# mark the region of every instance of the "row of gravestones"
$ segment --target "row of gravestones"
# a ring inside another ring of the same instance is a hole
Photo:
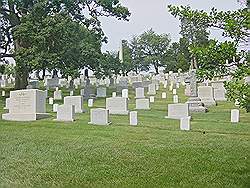
[[[47,117],[49,116],[45,112],[45,95],[43,91],[31,89],[32,90],[26,90],[12,91],[6,107],[10,112],[2,115],[3,119],[8,120],[24,121],[35,120]],[[91,109],[91,122],[89,123],[96,124],[101,124],[99,125],[109,124],[108,117],[109,114],[128,114],[128,99],[123,97],[112,97],[106,99],[106,109]],[[85,111],[82,107],[83,107],[83,100],[82,96],[68,96],[64,98],[64,104],[57,106],[57,121],[74,121],[74,113],[81,113]],[[168,116],[165,118],[180,119],[181,121],[181,128],[186,130],[190,130],[190,119],[188,107],[188,104],[168,104]],[[142,98],[136,98],[136,109],[149,109],[149,100]],[[135,125],[137,121],[137,112],[130,112],[130,120],[131,124]],[[232,113],[232,121],[235,121],[239,115],[237,115],[238,112],[234,110]],[[144,95],[139,95],[142,97]]]
[[[9,109],[9,113],[2,115],[3,119],[9,120],[24,121],[40,119],[40,117],[46,117],[45,108],[45,103],[47,92],[42,91],[34,89],[29,89],[25,90],[11,91],[10,98],[6,99],[6,105],[5,109]],[[64,105],[58,105],[53,103],[53,98],[49,98],[49,104],[53,104],[53,109],[54,112],[55,110],[58,114],[58,120],[63,120],[64,117],[73,117],[74,112],[79,113],[85,111],[81,108],[83,105],[83,96],[68,96],[64,98]],[[122,93],[123,97],[112,97],[106,99],[106,109],[109,110],[111,114],[117,110],[123,112],[124,110],[119,110],[119,108],[127,109],[127,105],[128,91],[127,89],[123,89]],[[149,104],[150,100],[152,101],[155,99],[146,99],[144,95],[144,88],[136,88],[136,109],[150,109]],[[57,89],[54,93],[54,98],[56,99],[62,99],[61,91]],[[150,89],[151,87],[155,89],[157,87],[152,87],[150,84],[149,89],[149,94],[154,94],[157,92]],[[67,109],[70,109],[69,116],[65,115]],[[26,116],[22,116],[22,114],[30,114]],[[72,108],[68,108],[68,106],[75,106]],[[124,113],[128,113],[126,109]],[[24,110],[20,110],[23,108],[24,106]],[[72,118],[67,120],[73,120]]]
[[[67,117],[67,115],[63,114],[69,109],[70,113],[69,117],[72,117],[75,112],[82,112],[82,109],[79,108],[79,106],[82,106],[82,98],[83,97],[79,96],[70,97],[65,97],[64,104],[60,106],[57,107],[57,111],[58,115],[57,119],[60,120],[60,117]],[[188,104],[176,104],[177,106],[173,105],[172,103],[173,107],[169,106],[168,109],[168,113],[169,113],[167,117],[174,118],[171,114],[177,112],[177,114],[181,114],[181,118],[186,118],[180,123],[183,123],[188,124],[190,119],[186,112],[189,112],[187,105]],[[136,88],[136,109],[149,109],[149,105],[150,99],[144,99],[144,88]],[[118,105],[119,107],[126,108],[126,102],[124,102],[124,97],[121,97],[121,98],[113,96],[114,97],[106,99],[106,109],[104,110],[108,110],[109,114],[112,114],[115,110],[118,103],[123,101],[124,103],[120,105]],[[10,109],[14,106],[15,106],[13,101],[18,101],[18,104],[21,104],[25,106],[30,106],[26,104],[25,103],[25,97],[22,97],[22,100],[16,100],[16,99],[13,94],[9,101],[9,107],[10,113],[3,115],[3,119],[11,120],[15,120],[15,113],[10,114],[14,111]],[[156,94],[157,86],[159,89],[159,84],[149,84],[148,87],[148,94],[150,95],[154,95]],[[39,119],[39,117],[43,117],[47,113],[34,113],[39,115],[35,116],[31,116],[36,118],[31,120]],[[170,91],[171,89],[173,90],[174,98],[177,97],[177,102],[175,103],[178,103],[178,97],[176,94],[176,89],[173,89],[172,83],[170,86]],[[24,118],[19,119],[19,117],[17,114],[16,119],[17,120],[27,120]],[[128,91],[123,89],[124,93],[128,96]],[[166,94],[167,93],[162,93],[162,98],[165,98]],[[58,89],[54,92],[58,92],[59,90]],[[40,94],[38,94],[38,96],[43,96]],[[178,109],[184,109],[183,111]],[[112,104],[116,104],[114,105],[112,107]],[[71,101],[72,102],[67,102],[67,101]],[[127,114],[127,109],[126,112],[125,114]],[[22,95],[24,95],[25,91]],[[26,100],[27,102],[27,98],[26,96]],[[207,99],[206,97],[203,99]],[[93,113],[95,112],[93,109]],[[131,115],[131,117],[135,117],[133,116]],[[178,86],[175,87],[178,88]],[[70,108],[68,107],[71,106]],[[91,116],[92,118],[92,113]],[[25,117],[27,116],[22,116]]]

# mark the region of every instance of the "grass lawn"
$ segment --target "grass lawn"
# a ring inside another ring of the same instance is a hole
[[[151,111],[138,111],[139,125],[135,127],[129,126],[128,116],[111,116],[112,125],[108,126],[94,126],[88,125],[89,113],[78,114],[75,123],[54,122],[55,114],[51,112],[52,107],[48,105],[46,109],[52,114],[51,118],[32,122],[12,122],[0,120],[0,187],[153,187],[250,187],[250,115],[241,110],[240,115],[240,123],[236,124],[230,123],[230,109],[235,106],[228,102],[219,102],[217,106],[209,108],[209,112],[192,114],[191,131],[179,131],[179,120],[163,119],[167,112],[167,104],[172,102],[172,95],[168,90],[167,99],[160,99],[162,90],[166,90],[161,87],[157,94],[155,103],[151,104]],[[130,92],[129,110],[135,109],[134,92]],[[95,107],[105,107],[105,99],[99,99],[94,102]],[[188,98],[183,95],[184,91],[182,87],[177,92],[182,103]],[[0,114],[4,113],[5,98],[0,98]],[[112,91],[108,90],[110,97]],[[85,100],[85,109],[87,104]]]

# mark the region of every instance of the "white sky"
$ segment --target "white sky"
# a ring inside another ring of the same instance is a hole
[[[149,30],[151,28],[158,33],[169,33],[173,41],[177,41],[179,37],[179,32],[180,30],[179,25],[180,23],[178,19],[173,17],[167,10],[167,4],[184,5],[190,5],[194,9],[202,9],[206,11],[210,11],[214,7],[220,10],[235,10],[240,8],[242,6],[235,0],[121,0],[122,4],[127,7],[131,13],[130,20],[129,22],[123,21],[119,21],[113,18],[101,18],[103,30],[108,38],[108,44],[103,44],[103,50],[106,51],[118,50],[122,39],[130,40],[134,35],[139,35],[145,31]],[[216,36],[222,39],[218,31],[212,31],[212,37]]]

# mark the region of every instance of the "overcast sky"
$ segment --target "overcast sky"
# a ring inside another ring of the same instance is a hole
[[[118,50],[122,39],[130,40],[134,35],[138,35],[151,28],[158,33],[170,33],[172,41],[177,41],[179,37],[179,33],[180,29],[179,27],[180,23],[178,19],[174,18],[167,10],[167,5],[171,4],[180,5],[190,5],[194,9],[202,9],[208,12],[212,7],[216,7],[219,10],[233,10],[238,9],[242,6],[235,0],[121,0],[122,5],[127,6],[131,14],[129,22],[123,21],[119,21],[113,18],[101,18],[103,29],[105,33],[108,38],[108,44],[103,44],[103,50]],[[212,31],[212,37],[220,37],[219,31]]]

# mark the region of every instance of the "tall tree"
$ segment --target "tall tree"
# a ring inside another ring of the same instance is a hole
[[[181,71],[186,71],[189,69],[191,58],[191,54],[189,51],[189,42],[184,38],[180,38],[179,42],[175,42],[171,44],[168,55],[166,61],[167,63],[165,71],[167,72],[170,71],[176,71],[179,69],[183,70]]]
[[[140,43],[139,38],[138,36],[134,36],[130,42],[131,53],[131,57],[133,66],[133,71],[136,71],[134,72],[139,73],[141,71],[148,71],[149,69],[149,65],[148,63],[144,61],[143,56],[143,52],[142,52]]]
[[[250,64],[246,56],[250,53],[246,51],[238,52],[237,49],[242,41],[247,41],[250,35],[249,30],[249,22],[250,14],[247,8],[241,9],[234,11],[217,11],[214,7],[209,14],[203,11],[193,10],[189,7],[181,7],[169,6],[171,13],[175,16],[183,17],[191,22],[199,22],[198,26],[203,24],[205,28],[217,28],[222,30],[223,36],[231,38],[231,42],[219,42],[215,40],[210,40],[207,45],[200,46],[194,45],[190,47],[190,51],[196,58],[198,62],[198,75],[202,78],[209,78],[226,76],[227,75],[231,77],[231,80],[225,83],[228,98],[234,102],[236,98],[240,102],[240,106],[244,108],[249,112],[250,110],[250,97],[249,93],[250,89],[250,85],[244,82],[243,78],[248,75],[250,75]],[[192,17],[198,17],[194,21]]]
[[[128,73],[134,69],[134,67],[132,59],[132,48],[131,50],[130,45],[128,41],[126,40],[122,40],[123,57],[123,61],[121,63],[121,71],[124,76],[127,76]]]
[[[143,56],[143,60],[146,64],[151,65],[155,68],[156,74],[160,73],[159,72],[159,68],[166,65],[165,57],[167,56],[168,51],[170,44],[170,39],[169,35],[165,34],[159,34],[155,33],[151,28],[150,30],[145,32],[139,36],[139,42],[141,53],[142,58]]]
[[[180,33],[185,41],[187,41],[189,46],[199,46],[207,44],[208,40],[209,34],[208,26],[206,17],[203,16],[207,14],[204,11],[192,10],[190,6],[179,6],[181,7],[169,5],[168,7],[170,12],[174,17],[178,17],[181,23],[180,28],[181,26],[181,30]],[[187,59],[191,59],[191,65],[190,63],[191,68],[197,68],[197,63],[194,56]],[[188,54],[191,55],[193,54]]]
[[[107,77],[111,78],[115,75],[119,75],[121,70],[121,61],[120,63],[119,58],[117,52],[106,52],[102,54],[102,58],[100,58],[100,61],[94,71],[94,75],[98,78],[103,78]]]
[[[0,46],[2,50],[0,54],[0,59],[2,60],[6,57],[13,57],[16,62],[16,81],[15,88],[25,88],[27,84],[27,79],[29,71],[26,67],[27,61],[22,61],[22,59],[16,57],[16,52],[24,48],[28,49],[30,44],[18,37],[21,35],[15,35],[15,31],[18,26],[25,22],[25,17],[26,17],[35,12],[40,13],[39,15],[47,16],[48,15],[53,16],[58,13],[64,12],[67,15],[73,20],[83,25],[88,29],[94,31],[103,37],[103,41],[106,40],[101,29],[100,22],[98,18],[100,16],[112,16],[121,19],[127,20],[130,13],[127,8],[123,7],[119,2],[119,0],[96,0],[92,1],[86,0],[71,1],[67,0],[0,0],[0,11],[1,15],[0,19],[1,25],[1,42]]]

